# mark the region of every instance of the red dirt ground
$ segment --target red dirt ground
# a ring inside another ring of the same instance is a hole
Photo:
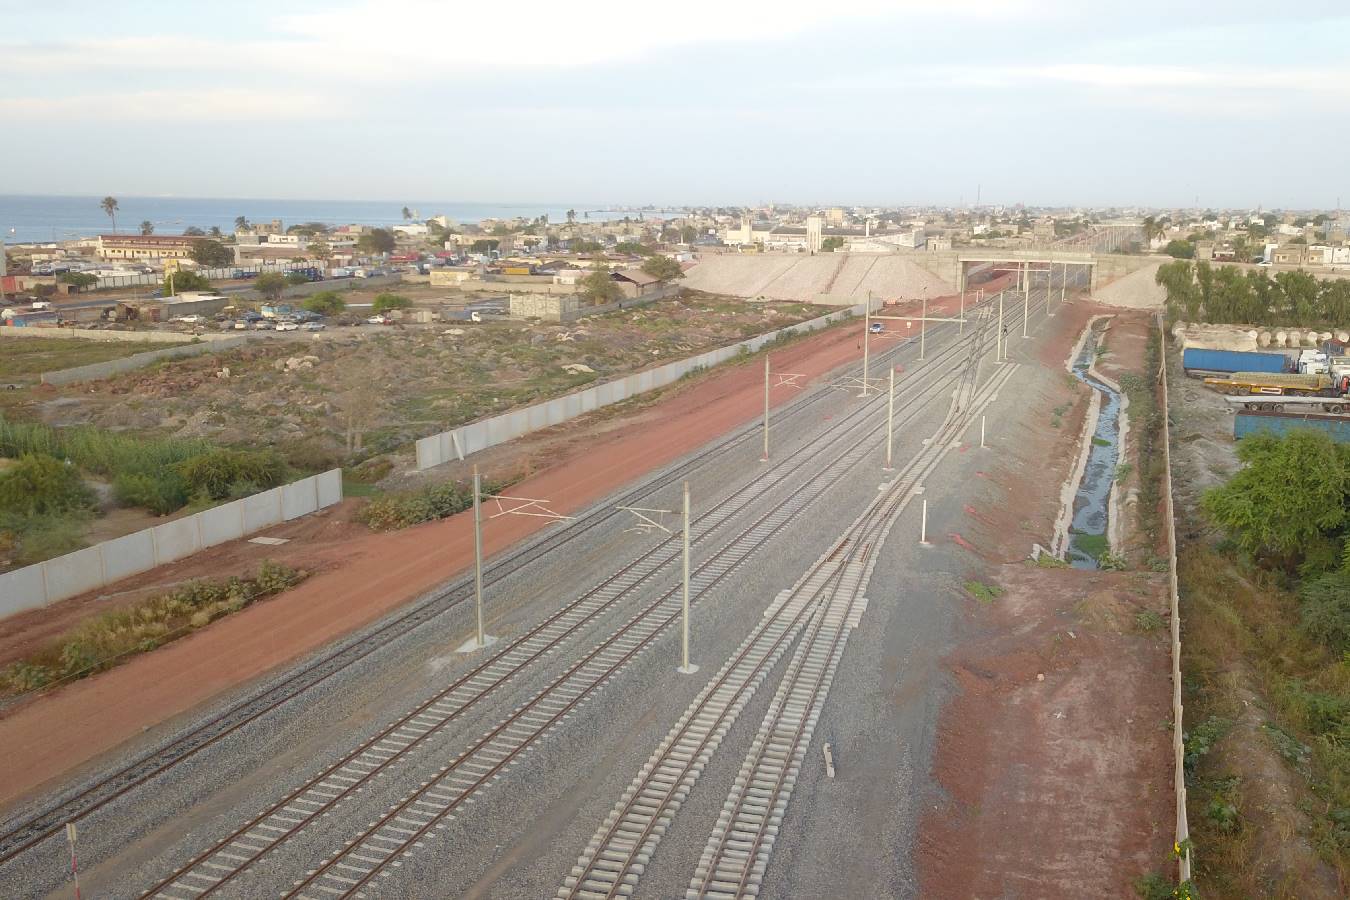
[[[1040,568],[1024,561],[1034,540],[1047,545],[1058,508],[1058,487],[1073,466],[1087,395],[1084,388],[1071,389],[1067,378],[1050,378],[1041,390],[1030,392],[1021,421],[995,444],[1007,449],[988,477],[1004,496],[984,515],[971,517],[970,532],[986,554],[985,565],[969,576],[993,582],[1007,592],[985,606],[963,596],[967,619],[957,648],[945,661],[958,687],[940,716],[934,772],[949,801],[923,816],[917,857],[923,898],[1129,897],[1134,879],[1167,866],[1174,820],[1170,742],[1170,669],[1166,626],[1143,634],[1134,617],[1146,609],[1166,617],[1166,577],[1149,571],[1103,572]],[[1090,315],[1120,311],[1079,301],[1064,308],[1037,357],[1058,372]],[[1119,342],[1117,364],[1133,369],[1142,364],[1142,343]],[[1049,427],[1052,408],[1070,403],[1059,430]],[[1124,359],[1132,344],[1140,359]]]
[[[196,577],[238,572],[267,557],[309,569],[315,574],[293,590],[249,608],[117,668],[51,691],[8,711],[0,719],[0,747],[5,747],[6,777],[0,785],[1,808],[161,723],[354,631],[466,570],[472,562],[472,521],[465,514],[392,534],[372,534],[349,521],[349,503],[327,512],[268,530],[265,534],[293,538],[287,545],[268,547],[235,541],[35,614],[6,620],[6,633],[27,635],[6,645],[11,649],[49,638],[58,622],[67,626],[128,596],[126,592]],[[757,416],[763,408],[761,368],[752,363],[719,370],[641,411],[617,428],[612,420],[583,442],[567,424],[554,429],[568,446],[563,457],[511,489],[523,496],[548,498],[556,511],[570,514]],[[774,364],[814,380],[859,356],[860,321],[827,331],[773,353]],[[485,534],[485,554],[499,553],[547,524],[544,519],[509,517],[495,521]],[[951,314],[958,304],[955,296],[929,302],[930,314]],[[772,402],[783,403],[797,392],[779,388]],[[493,450],[483,454],[490,466]]]

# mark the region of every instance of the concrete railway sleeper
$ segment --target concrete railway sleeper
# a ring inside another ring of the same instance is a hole
[[[377,875],[389,876],[389,865],[444,827],[444,820],[518,761],[520,755],[617,674],[635,655],[649,647],[680,616],[677,591],[673,590],[632,619],[570,669],[473,744],[433,778],[406,797],[296,884],[286,897],[348,896],[357,893]],[[817,480],[813,496],[825,490],[857,461],[858,445],[829,467],[832,477]],[[800,492],[764,517],[785,523],[809,501]],[[418,803],[439,811],[420,813],[422,824],[410,830],[390,824]],[[753,527],[741,537],[745,545],[744,559],[778,530]],[[694,593],[699,595],[735,568],[734,563],[721,572],[701,573],[706,580],[693,579]],[[474,763],[485,749],[491,749],[487,761]],[[626,639],[620,648],[614,642],[621,637]],[[426,797],[440,798],[427,805]]]
[[[462,713],[607,610],[677,559],[678,549],[661,556],[657,551],[648,552],[463,676],[329,768],[239,828],[148,891],[147,895],[172,896],[176,893],[198,896],[211,894],[318,817],[352,795]],[[853,440],[854,425],[867,425],[867,415],[860,407],[844,418],[846,426],[800,447],[701,519],[693,542],[702,543],[803,462],[843,441]],[[691,582],[701,591],[730,572],[739,559],[727,565],[715,555]],[[758,522],[748,530],[753,540],[765,541],[787,521],[774,516]],[[925,372],[940,372],[940,358]]]
[[[558,892],[559,898],[608,897],[630,893],[660,838],[704,766],[762,678],[756,670],[734,679],[733,670],[745,663],[735,657],[714,682],[693,703],[650,760],[601,827]],[[964,369],[938,440],[930,442],[886,493],[880,495],[824,560],[844,560],[840,567],[841,578],[851,589],[857,579],[849,563],[884,498],[892,498],[882,526],[885,530],[908,498],[917,477],[911,473],[925,473],[947,449],[946,432],[966,407],[977,366],[969,362]],[[765,616],[771,621],[816,578],[822,563],[818,562],[797,587],[776,599]],[[980,325],[971,346],[971,360],[977,360],[988,328],[987,320]],[[740,686],[730,698],[720,689],[730,679]],[[759,633],[759,629],[746,640],[753,643]],[[815,593],[811,602],[818,602],[823,594]],[[832,614],[824,614],[816,629]],[[905,486],[897,494],[895,484]],[[856,596],[852,589],[845,596]]]
[[[243,700],[176,735],[160,747],[74,791],[67,792],[38,811],[9,821],[0,834],[0,866],[62,831],[67,822],[79,822],[230,735],[319,686],[382,647],[422,627],[471,598],[471,582],[463,576],[442,591],[311,660]],[[488,587],[507,578],[551,552],[611,521],[618,513],[608,504],[588,510],[566,529],[541,535],[511,550],[491,562],[484,574]],[[757,425],[749,424],[625,493],[616,505],[636,505],[652,493],[674,484],[721,454],[736,450],[743,443],[758,439]],[[819,391],[792,403],[780,413],[780,422],[806,415],[828,395]],[[877,355],[879,359],[897,354],[909,344],[902,344]]]

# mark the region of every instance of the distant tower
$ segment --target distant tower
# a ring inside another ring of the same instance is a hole
[[[811,253],[816,253],[821,250],[823,243],[823,220],[821,216],[815,215],[807,217],[806,224],[806,233],[808,249]]]

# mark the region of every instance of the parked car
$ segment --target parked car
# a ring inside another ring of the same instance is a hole
[[[382,314],[378,314],[368,318],[366,321],[371,324],[382,325],[392,324],[393,320],[391,317]]]
[[[301,326],[304,330],[314,332],[323,331],[326,327],[323,322],[315,321],[310,321]]]
[[[256,330],[272,330],[276,327],[272,321],[264,319],[259,320],[254,322],[252,327]]]
[[[299,324],[293,321],[285,321],[276,323],[275,330],[279,332],[283,332],[299,330],[300,326]]]
[[[880,322],[872,322],[869,327],[870,334],[879,334],[884,332],[884,325]]]
[[[233,328],[237,330],[246,330],[249,326],[249,322],[242,320],[233,323]]]
[[[205,317],[195,314],[188,314],[174,317],[169,321],[175,322],[179,322],[187,324],[197,324],[205,321]]]

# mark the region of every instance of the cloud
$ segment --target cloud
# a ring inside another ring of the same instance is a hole
[[[0,116],[32,122],[48,121],[81,122],[151,121],[178,122],[189,121],[222,123],[251,122],[277,117],[292,119],[312,119],[331,118],[337,115],[332,106],[317,95],[302,92],[229,89],[196,90],[152,90],[80,94],[58,97],[0,97]]]

